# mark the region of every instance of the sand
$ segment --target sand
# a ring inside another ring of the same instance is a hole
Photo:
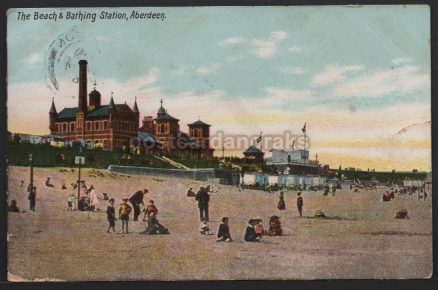
[[[106,234],[107,223],[105,211],[107,204],[101,200],[98,207],[103,211],[91,213],[67,210],[67,195],[74,192],[69,185],[77,179],[77,172],[61,172],[61,168],[51,169],[36,168],[34,172],[37,189],[36,212],[29,212],[26,188],[20,186],[20,180],[24,180],[26,185],[29,179],[29,168],[9,166],[8,200],[16,199],[20,210],[27,212],[10,213],[8,217],[8,268],[10,281],[107,280],[166,280],[325,279],[403,278],[428,278],[432,273],[432,200],[431,193],[426,201],[419,201],[416,196],[396,196],[392,202],[382,202],[381,191],[364,191],[355,194],[347,188],[337,191],[335,196],[323,196],[321,192],[304,192],[304,217],[300,218],[296,206],[296,192],[285,192],[286,211],[276,210],[279,192],[271,193],[253,190],[238,191],[234,186],[213,185],[219,192],[211,195],[210,208],[210,225],[216,234],[222,216],[229,216],[231,233],[235,241],[231,243],[217,243],[214,236],[198,234],[199,216],[196,200],[185,195],[189,186],[197,188],[203,183],[192,180],[153,176],[110,176],[107,171],[101,170],[104,176],[94,176],[89,168],[82,171],[88,185],[93,184],[100,196],[103,191],[116,199],[116,211],[123,197],[129,197],[138,189],[149,188],[145,201],[153,199],[159,210],[158,220],[170,230],[170,235],[145,236],[138,233],[144,229],[144,223],[130,221],[130,234],[121,234],[121,222],[116,220],[116,234]],[[284,234],[280,237],[264,237],[261,243],[249,243],[242,241],[248,218],[259,216],[263,218],[263,224],[267,229],[269,217],[274,214],[281,216]],[[407,220],[394,219],[396,211],[401,208],[407,208],[411,217]],[[329,219],[312,219],[317,209],[323,210]],[[49,176],[56,188],[46,188],[43,181]],[[69,190],[60,190],[63,182],[67,184]]]

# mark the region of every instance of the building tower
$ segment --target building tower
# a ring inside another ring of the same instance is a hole
[[[135,95],[135,100],[133,108],[133,111],[136,115],[137,116],[136,123],[139,124],[140,122],[139,120],[140,114],[137,103],[137,98]],[[138,125],[136,129],[137,131],[138,129]]]
[[[157,118],[155,118],[156,125],[155,128],[155,135],[158,141],[163,145],[163,151],[168,152],[174,151],[177,147],[177,140],[179,129],[179,120],[173,117],[167,113],[163,106],[163,102],[164,101],[160,100],[161,105],[157,113]]]
[[[101,106],[101,96],[100,92],[96,90],[96,82],[94,82],[94,87],[93,91],[90,92],[89,97],[89,105],[91,110],[92,110]]]
[[[52,98],[52,102],[51,107],[49,113],[49,127],[50,133],[51,135],[55,134],[55,128],[56,130],[55,122],[58,114],[57,113],[56,106],[55,108],[54,98]]]
[[[203,151],[207,152],[210,148],[209,141],[210,133],[210,129],[211,125],[205,123],[199,119],[199,120],[196,121],[190,124],[188,124],[189,130],[189,136],[193,138],[200,146],[202,150]]]
[[[113,137],[114,135],[114,131],[116,130],[115,121],[116,121],[114,117],[115,110],[115,106],[113,98],[113,92],[111,92],[111,98],[110,102],[108,106],[108,122],[109,138],[108,143],[110,151],[115,149],[115,141]]]
[[[159,118],[167,114],[167,113],[163,106],[163,100],[161,99],[160,101],[161,105],[159,109],[158,110],[157,114],[157,118]]]

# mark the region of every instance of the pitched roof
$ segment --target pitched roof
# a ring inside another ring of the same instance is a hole
[[[109,106],[110,105],[105,105],[99,107],[93,111],[88,113],[85,118],[90,118],[103,117],[108,116]],[[59,114],[57,118],[59,120],[75,119],[76,117],[76,113],[78,112],[78,108],[64,108]],[[114,105],[115,109],[115,111],[119,111],[125,109],[132,111],[130,107],[126,104],[116,104],[118,105]]]
[[[135,100],[135,104],[134,102],[133,110],[134,112],[139,113],[139,111],[136,99]]]
[[[200,120],[198,120],[190,124],[187,125],[189,126],[212,126]]]
[[[111,98],[109,106],[110,109],[114,109],[115,104],[114,103],[112,95]]]
[[[110,108],[110,105],[103,105],[105,106],[101,106],[87,115],[87,117],[99,117],[108,116],[108,112]],[[115,110],[115,111],[119,111],[124,109],[128,109],[132,111],[127,104],[116,104],[115,106],[114,104]]]
[[[178,121],[180,120],[173,117],[167,113],[165,115],[155,118],[156,121]]]
[[[76,118],[76,114],[78,110],[78,108],[64,108],[64,109],[60,111],[57,118],[58,120],[69,119],[74,119]]]
[[[52,98],[52,102],[51,107],[49,113],[52,114],[56,115],[57,113],[57,112],[54,102],[54,98]]]

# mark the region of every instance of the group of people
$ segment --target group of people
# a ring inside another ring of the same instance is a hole
[[[298,190],[297,195],[297,207],[300,217],[302,217],[303,203],[303,197],[301,196],[302,192]],[[280,192],[279,201],[277,207],[280,210],[286,210],[286,205],[284,199],[284,192],[282,191]]]
[[[261,218],[252,218],[248,221],[248,225],[245,232],[244,240],[250,242],[259,242],[263,235],[277,236],[281,236],[283,232],[279,216],[273,215],[269,221],[269,230],[265,231],[263,227]],[[187,197],[194,197],[198,204],[200,220],[199,233],[207,235],[211,235],[215,234],[211,230],[209,224],[209,205],[210,197],[209,193],[214,192],[209,184],[207,187],[201,187],[196,194],[191,187],[187,192]],[[229,221],[229,217],[223,217],[219,226],[216,242],[229,242],[233,241],[230,232]],[[297,204],[299,211],[301,217],[302,215],[303,200],[301,196],[301,192],[298,192]],[[280,200],[278,206],[278,210],[284,210],[286,207],[284,200],[284,193],[280,191]]]
[[[136,191],[130,198],[123,198],[119,208],[118,214],[120,219],[122,223],[122,233],[129,233],[129,224],[130,214],[134,209],[134,221],[138,221],[138,217],[140,216],[141,212],[140,205],[144,205],[143,199],[144,195],[148,193],[147,189]],[[143,213],[144,211],[143,221],[146,222],[146,227],[144,231],[140,232],[140,234],[152,235],[157,234],[168,234],[169,232],[167,228],[160,224],[157,218],[158,209],[155,205],[153,200],[150,200],[148,205],[144,208]],[[107,231],[109,233],[111,228],[114,233],[115,232],[116,210],[115,212],[114,204],[115,200],[112,198],[109,199],[109,204],[106,211],[109,224]],[[128,200],[132,204],[130,205],[128,204]]]

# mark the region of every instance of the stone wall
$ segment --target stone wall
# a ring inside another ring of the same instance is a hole
[[[213,180],[218,180],[220,184],[238,185],[239,181],[239,174],[228,170],[206,169],[186,170],[178,169],[155,168],[128,166],[110,165],[108,168],[108,172],[135,175],[145,175],[162,176],[166,176],[196,180],[204,181]]]

